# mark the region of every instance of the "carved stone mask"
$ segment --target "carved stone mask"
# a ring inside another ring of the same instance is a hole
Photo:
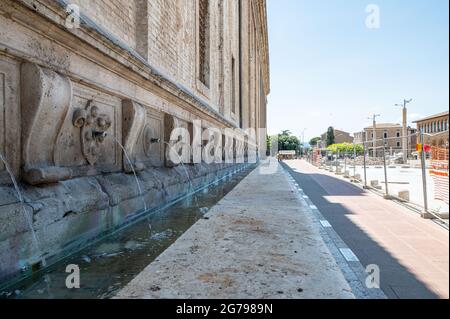
[[[80,129],[82,149],[83,154],[90,165],[95,165],[100,155],[100,146],[104,141],[107,136],[106,132],[111,126],[111,120],[108,115],[103,114],[99,114],[99,108],[96,106],[91,99],[83,110],[79,108],[74,111],[72,121],[74,126]]]

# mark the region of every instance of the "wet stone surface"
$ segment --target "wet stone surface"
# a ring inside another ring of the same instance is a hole
[[[156,258],[181,235],[208,212],[222,197],[235,187],[240,180],[251,171],[247,169],[199,191],[196,195],[188,197],[168,208],[153,213],[111,236],[81,251],[52,267],[46,275],[33,278],[19,285],[0,292],[0,298],[111,298]],[[65,284],[67,279],[66,267],[71,264],[79,265],[80,271],[80,289],[68,289]]]

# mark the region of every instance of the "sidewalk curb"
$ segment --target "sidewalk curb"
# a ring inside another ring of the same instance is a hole
[[[365,283],[368,274],[359,260],[354,258],[345,257],[344,253],[354,254],[335,231],[321,213],[320,211],[303,191],[289,171],[284,165],[280,165],[292,189],[296,192],[300,202],[304,204],[306,211],[308,211],[319,231],[326,245],[335,259],[343,274],[350,286],[354,295],[358,299],[387,299],[387,297],[380,288],[367,288]]]

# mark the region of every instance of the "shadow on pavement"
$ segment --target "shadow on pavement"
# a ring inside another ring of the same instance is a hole
[[[288,171],[301,187],[303,191],[319,209],[322,214],[330,223],[341,238],[357,256],[364,267],[371,264],[377,264],[380,268],[381,288],[388,298],[415,299],[431,299],[440,298],[423,283],[419,280],[405,267],[358,226],[351,221],[347,216],[353,213],[340,204],[329,202],[325,197],[330,196],[365,196],[365,192],[358,187],[334,177],[319,173],[307,174],[292,168],[283,161],[282,165]],[[327,191],[320,185],[333,185],[333,192]]]

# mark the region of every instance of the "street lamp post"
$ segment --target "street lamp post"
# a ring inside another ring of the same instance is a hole
[[[302,132],[302,156],[304,156],[305,148],[305,132],[307,129],[308,128],[304,128]]]
[[[408,136],[407,123],[407,110],[406,106],[407,104],[412,102],[412,98],[408,100],[404,99],[402,104],[395,104],[395,106],[399,106],[402,107],[403,112],[402,113],[402,120],[403,124],[402,129],[402,144],[403,160],[404,164],[406,164],[408,156],[408,139],[407,134]]]
[[[375,159],[376,155],[376,118],[382,115],[378,114],[373,114],[372,118],[367,118],[373,120],[373,133],[372,140],[373,148],[372,155]]]

